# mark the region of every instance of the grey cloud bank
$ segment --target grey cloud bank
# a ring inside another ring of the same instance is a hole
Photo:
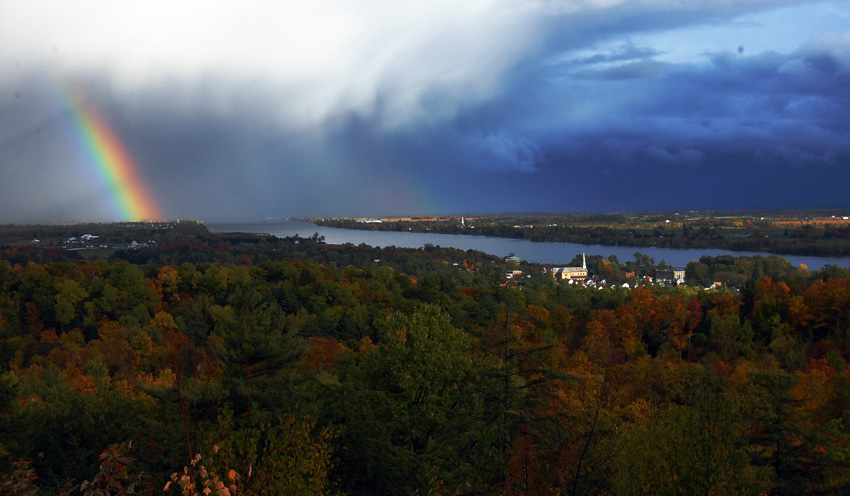
[[[558,211],[728,207],[849,207],[843,185],[850,184],[850,2],[728,1],[436,2],[411,7],[392,2],[234,3],[230,2],[126,5],[86,0],[71,7],[60,2],[4,2],[0,8],[0,137],[0,222],[89,220],[109,217],[109,193],[71,133],[69,117],[58,103],[63,85],[79,87],[121,138],[167,216],[218,220],[273,215],[375,215],[542,210]]]

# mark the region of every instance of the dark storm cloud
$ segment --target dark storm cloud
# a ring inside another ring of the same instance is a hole
[[[301,200],[306,212],[324,207],[373,212],[397,211],[413,205],[391,200],[386,188],[406,196],[411,180],[430,192],[432,204],[484,210],[494,204],[503,209],[604,209],[608,200],[613,208],[666,204],[699,199],[702,206],[717,206],[732,201],[753,206],[774,201],[774,194],[799,202],[840,203],[844,196],[831,182],[848,174],[848,95],[841,91],[841,59],[835,55],[837,47],[817,45],[786,54],[768,52],[741,57],[732,52],[706,53],[701,61],[681,65],[652,60],[661,53],[639,48],[626,57],[625,51],[583,60],[581,77],[557,76],[557,86],[548,86],[554,76],[547,66],[529,72],[496,101],[466,110],[438,126],[414,125],[387,132],[376,113],[364,118],[355,112],[341,125],[325,125],[320,132],[306,134],[319,153],[297,153],[292,144],[261,145],[278,155],[268,171],[285,170],[323,194],[318,201]],[[659,182],[701,185],[700,193],[667,194],[649,201],[634,192],[653,188]],[[632,64],[650,64],[658,69],[650,72],[632,71],[627,79],[611,73],[630,71]],[[561,195],[555,184],[582,184],[584,191]],[[591,104],[590,118],[573,114],[573,108]],[[751,182],[761,180],[762,188],[739,188],[736,181]],[[621,64],[591,73],[586,68],[609,63]],[[237,140],[251,142],[252,126],[245,126],[247,136]],[[321,181],[308,180],[322,175],[323,170],[332,174]],[[346,177],[341,185],[331,177]],[[565,95],[565,85],[576,93]],[[285,168],[287,161],[299,164]]]
[[[603,91],[598,100],[596,118],[585,127],[587,135],[602,131],[605,136],[624,135],[626,142],[653,144],[678,143],[681,150],[698,145],[709,145],[718,152],[739,152],[747,150],[763,154],[781,144],[795,144],[823,150],[820,155],[846,155],[849,148],[846,134],[850,123],[846,118],[850,97],[844,86],[845,74],[836,69],[842,62],[826,51],[814,52],[809,49],[786,55],[768,53],[741,58],[729,53],[706,54],[709,63],[678,65],[666,64],[662,79],[656,71],[641,78],[637,72],[628,81],[618,82],[619,77],[611,77],[610,69],[594,73],[595,80],[583,83],[577,94],[604,87],[613,103],[608,107]],[[616,96],[627,91],[639,96],[624,103]],[[605,146],[604,140],[592,139],[583,146]],[[612,154],[619,154],[625,146],[620,141]],[[570,124],[569,113],[562,123]]]
[[[655,145],[652,145],[645,149],[650,158],[665,163],[670,164],[697,165],[705,159],[705,154],[698,150],[690,149],[671,151],[664,147]]]
[[[239,14],[258,23],[253,32],[231,26],[222,3],[209,9],[231,36],[210,37],[203,22],[186,28],[210,46],[188,44],[166,25],[162,39],[182,41],[169,50],[137,44],[117,33],[114,46],[79,44],[72,29],[58,24],[45,60],[23,59],[27,72],[0,74],[0,211],[6,219],[58,219],[57,215],[97,216],[108,210],[103,190],[69,140],[68,116],[53,109],[51,81],[75,80],[124,141],[168,216],[216,219],[271,215],[367,215],[502,210],[598,210],[730,201],[756,203],[773,193],[790,195],[788,184],[807,185],[795,192],[795,201],[841,199],[834,182],[848,177],[848,85],[850,41],[844,31],[811,36],[795,50],[754,49],[752,40],[732,39],[690,58],[677,54],[678,46],[659,43],[657,36],[678,30],[720,29],[742,16],[806,2],[774,1],[641,2],[601,1],[583,2],[509,2],[465,7],[447,2],[413,9],[385,2],[368,15],[350,16],[347,8],[304,7],[304,22],[325,35],[324,41],[310,29],[293,26],[293,40],[278,38],[278,7],[267,3],[268,15]],[[653,193],[659,184],[679,184],[675,192]],[[759,178],[771,184],[761,188],[743,187]],[[30,35],[11,25],[21,39]],[[86,62],[68,69],[70,59]],[[159,18],[142,16],[156,27]]]

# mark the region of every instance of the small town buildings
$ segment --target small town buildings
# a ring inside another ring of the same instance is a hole
[[[672,284],[674,278],[674,274],[672,270],[666,269],[660,269],[656,271],[654,282],[657,284]]]
[[[660,269],[656,271],[654,283],[661,284],[680,285],[685,283],[685,269]]]

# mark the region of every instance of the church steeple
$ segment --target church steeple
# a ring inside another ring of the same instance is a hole
[[[583,251],[582,256],[582,269],[587,270],[586,263],[585,253]]]

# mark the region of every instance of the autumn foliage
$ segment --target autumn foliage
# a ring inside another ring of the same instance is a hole
[[[595,289],[560,284],[531,263],[518,265],[529,277],[505,284],[505,262],[483,254],[435,247],[413,250],[327,246],[315,240],[247,242],[179,244],[102,259],[21,263],[0,259],[0,492],[7,494],[327,494],[837,494],[850,490],[850,424],[845,415],[850,406],[850,280],[835,271],[751,270],[754,276],[738,288],[638,286]],[[597,264],[612,277],[623,271],[614,261]]]

